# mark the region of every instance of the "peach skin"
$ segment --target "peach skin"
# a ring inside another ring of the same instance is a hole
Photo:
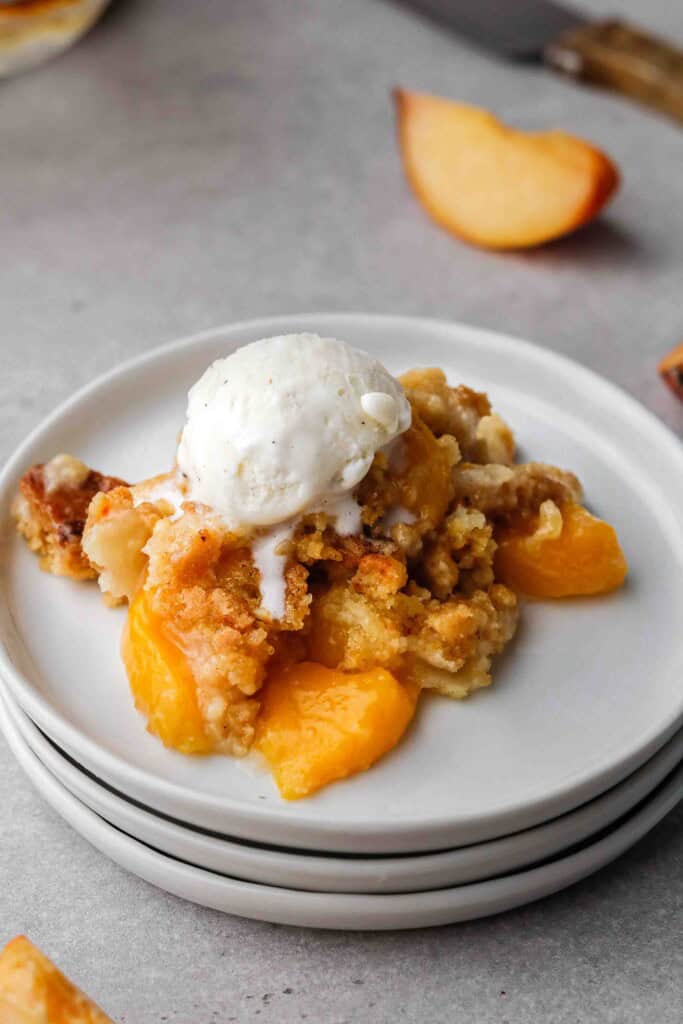
[[[592,220],[611,198],[620,180],[616,166],[605,154],[587,142],[559,131],[527,132],[507,127],[488,111],[440,97],[396,89],[394,95],[397,114],[399,142],[407,179],[427,213],[440,225],[463,240],[490,249],[518,249],[537,246],[567,234]]]

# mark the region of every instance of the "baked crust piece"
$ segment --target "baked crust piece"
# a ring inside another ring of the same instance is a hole
[[[286,591],[285,614],[279,621],[261,613],[260,574],[253,561],[248,538],[232,533],[221,521],[187,504],[183,516],[159,518],[143,551],[148,561],[143,585],[151,608],[176,646],[183,651],[191,667],[196,686],[196,699],[206,733],[212,738],[215,751],[241,755],[250,748],[259,707],[258,694],[269,666],[303,660],[307,651],[306,636],[310,604],[309,575],[325,578],[353,573],[366,552],[374,548],[372,541],[355,538],[338,538],[322,512],[304,519],[289,542],[290,552],[284,575]],[[88,522],[88,545],[98,527]],[[138,515],[144,514],[144,505],[135,509]]]
[[[462,698],[491,683],[491,662],[494,655],[501,652],[514,633],[518,617],[518,602],[512,591],[500,584],[474,589],[468,594],[454,592],[442,601],[432,596],[430,590],[408,579],[405,566],[392,555],[368,555],[362,559],[355,574],[345,582],[338,582],[314,595],[308,647],[313,660],[347,671],[363,671],[379,666],[414,680],[423,688],[436,690],[452,698]],[[479,533],[476,523],[467,523],[462,532]],[[480,557],[484,565],[488,560],[489,553],[483,546]]]
[[[123,484],[123,480],[101,474],[70,455],[60,454],[46,463],[33,465],[22,477],[12,509],[19,533],[24,536],[30,548],[40,556],[40,565],[45,571],[77,580],[96,578],[97,574],[82,549],[81,540],[90,503],[95,494],[108,491]]]
[[[543,503],[550,500],[559,505],[567,503],[580,503],[582,499],[581,484],[573,473],[542,463],[528,463],[509,466],[494,464],[481,465],[462,463],[454,470],[454,484],[456,500],[461,504],[478,510],[491,520],[497,522],[524,519],[536,514]]]

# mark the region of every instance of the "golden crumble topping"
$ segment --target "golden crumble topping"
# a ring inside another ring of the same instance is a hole
[[[80,461],[69,455],[59,454],[47,463],[34,465],[22,477],[12,508],[18,531],[24,536],[31,550],[39,554],[41,567],[48,572],[79,580],[96,578],[97,573],[82,550],[81,541],[89,505],[94,495],[122,485],[123,481],[91,470]]]
[[[454,471],[453,480],[456,500],[464,505],[477,509],[491,520],[506,520],[533,515],[544,501],[551,500],[557,504],[580,503],[583,489],[575,475],[552,466],[539,463],[533,463],[505,466],[494,464],[479,465],[462,463]]]
[[[156,494],[163,477],[134,489],[84,468],[68,467],[64,481],[48,492],[42,467],[35,467],[23,478],[17,514],[20,529],[51,570],[82,578],[97,575],[106,597],[113,602],[131,599],[143,587],[149,608],[192,669],[200,714],[217,750],[243,754],[252,743],[262,684],[271,667],[309,659],[345,671],[383,667],[424,687],[458,699],[491,682],[491,662],[515,633],[518,611],[516,595],[494,578],[495,525],[580,500],[581,488],[573,474],[539,463],[515,464],[513,432],[491,408],[487,397],[464,386],[450,387],[441,369],[412,370],[401,378],[413,411],[412,426],[378,454],[356,492],[363,526],[358,535],[338,536],[333,521],[321,511],[305,516],[278,552],[285,560],[285,613],[275,621],[261,607],[261,578],[252,553],[253,535],[233,532],[207,508],[184,500],[177,506]],[[50,524],[68,519],[77,525],[65,543]],[[23,513],[20,502],[29,503],[33,516]]]

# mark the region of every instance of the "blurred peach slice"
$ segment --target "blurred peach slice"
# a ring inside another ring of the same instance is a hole
[[[7,944],[0,954],[0,1024],[113,1024],[110,1018],[68,980],[48,958],[24,936],[17,936]]]
[[[604,153],[582,140],[559,131],[532,133],[509,128],[488,111],[440,97],[397,89],[394,93],[398,123],[398,136],[407,178],[424,208],[437,223],[469,243],[492,249],[515,249],[536,246],[571,232],[593,219],[612,196],[620,180],[616,166]]]
[[[678,345],[659,363],[658,370],[663,380],[677,397],[683,400],[683,343]]]

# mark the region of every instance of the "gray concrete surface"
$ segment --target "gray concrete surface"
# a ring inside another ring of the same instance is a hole
[[[250,315],[328,309],[431,314],[507,330],[578,358],[632,392],[681,434],[683,411],[655,376],[656,359],[683,336],[683,131],[660,117],[529,68],[501,65],[382,0],[146,0],[119,0],[99,27],[73,52],[35,72],[0,85],[0,311],[0,459],[71,390],[123,358],[185,333]],[[26,931],[123,1024],[150,1022],[438,1022],[679,1024],[683,1014],[682,945],[683,809],[669,818],[618,863],[563,894],[518,911],[470,925],[397,935],[314,933],[238,920],[183,903],[123,872],[83,842],[36,796],[0,740],[0,941]],[[466,247],[432,226],[407,190],[397,156],[388,90],[397,82],[489,106],[521,126],[566,128],[599,142],[622,166],[624,186],[605,218],[569,240],[523,255],[494,255]],[[594,13],[619,10],[683,41],[683,11],[677,0],[599,0]]]

